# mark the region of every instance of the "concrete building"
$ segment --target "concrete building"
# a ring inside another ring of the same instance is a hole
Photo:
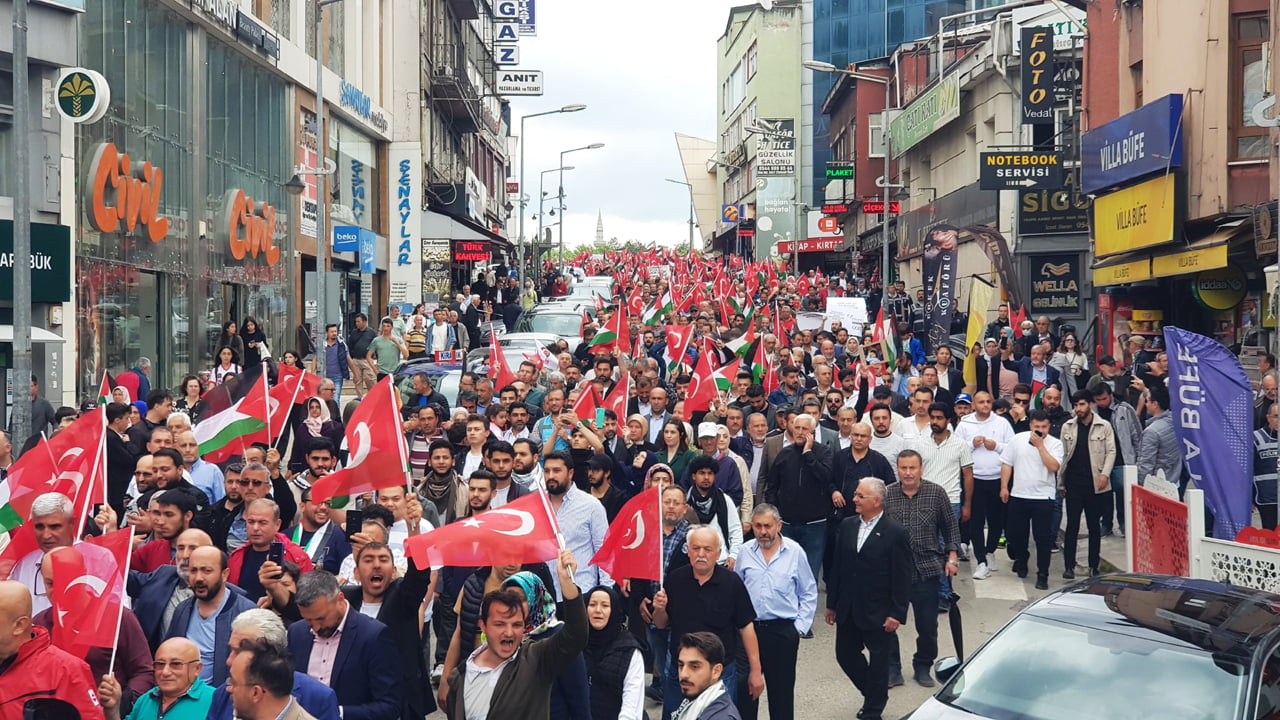
[[[779,242],[791,242],[804,232],[797,206],[800,199],[799,180],[804,168],[797,141],[801,112],[802,0],[784,0],[765,6],[759,3],[731,8],[724,32],[717,42],[717,157],[710,158],[720,167],[717,205],[750,206],[746,216],[755,219],[754,236],[740,243],[736,224],[719,221],[711,249],[722,251],[740,250],[749,257],[765,258]]]

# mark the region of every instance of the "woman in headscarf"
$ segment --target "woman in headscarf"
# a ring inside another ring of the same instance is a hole
[[[123,386],[115,386],[111,392],[111,401],[117,403],[130,404],[133,402],[129,390]]]
[[[266,354],[266,335],[252,316],[246,316],[240,331],[240,337],[244,346],[243,357],[245,366],[250,367],[258,365]]]
[[[520,295],[520,303],[522,310],[528,311],[538,304],[538,296],[531,279],[526,279],[524,283],[524,288]]]
[[[548,592],[542,580],[532,572],[523,571],[513,575],[503,583],[503,589],[515,588],[523,592],[527,600],[526,625],[526,637],[535,642],[551,637],[562,629],[562,622],[555,617],[556,607],[554,596]],[[585,660],[580,654],[557,679],[552,689],[550,720],[591,720],[588,679]]]
[[[341,423],[332,419],[327,403],[317,396],[309,397],[305,405],[306,415],[294,428],[295,436],[289,466],[296,472],[306,468],[306,456],[313,438],[327,437],[335,447],[340,447],[343,436],[343,427]]]
[[[598,586],[587,592],[586,599],[590,633],[587,647],[584,653],[588,673],[591,714],[592,720],[640,720],[645,717],[644,662],[639,642],[626,628],[627,604],[615,587]]]

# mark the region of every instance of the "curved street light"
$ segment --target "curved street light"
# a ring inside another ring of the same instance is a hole
[[[561,170],[559,178],[558,191],[559,197],[563,198],[563,180],[564,156],[570,153],[582,151],[599,149],[604,147],[604,143],[593,143],[588,145],[563,151],[560,154],[560,162]],[[563,236],[564,228],[564,210],[561,206],[561,216],[560,227],[558,232],[559,238],[559,248],[560,262],[563,263],[563,258],[564,240]]]
[[[519,137],[520,153],[520,171],[518,183],[518,196],[520,212],[518,227],[518,236],[517,248],[518,252],[517,269],[517,277],[518,287],[523,287],[525,263],[525,230],[524,225],[527,196],[524,182],[525,160],[525,139],[524,124],[527,119],[555,114],[570,113],[585,110],[587,106],[581,103],[575,103],[560,107],[562,108],[524,115],[520,119],[520,133]]]

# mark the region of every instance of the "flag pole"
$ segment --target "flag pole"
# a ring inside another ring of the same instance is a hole
[[[540,489],[538,492],[545,511],[552,524],[559,547],[562,550],[566,549],[566,544],[557,517],[550,504],[548,495],[546,489]]]
[[[661,536],[659,538],[659,572],[658,589],[663,588],[665,577],[665,564],[666,560],[663,556],[663,544]],[[662,502],[664,489],[658,484],[658,506],[659,514],[658,516],[660,529],[663,525]]]
[[[292,413],[292,407],[296,404],[297,398],[303,384],[305,378],[306,370],[302,368],[301,373],[295,384],[295,388],[289,406],[288,412]],[[280,451],[280,443],[284,435],[283,428],[282,431],[275,441],[275,448]],[[268,431],[270,434],[270,422],[268,422]],[[269,401],[268,408],[269,410]]]
[[[125,552],[125,565],[120,589],[121,593],[121,601],[119,605],[117,617],[116,630],[113,639],[112,650],[106,675],[112,675],[119,645],[119,637],[125,603],[125,589],[127,582],[132,552]],[[114,532],[122,531],[118,529]]]

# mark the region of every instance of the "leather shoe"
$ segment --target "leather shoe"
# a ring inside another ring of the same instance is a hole
[[[1075,579],[1076,576],[1073,568],[1068,568],[1063,572],[1062,577],[1064,579]]]
[[[1019,578],[1026,578],[1028,575],[1028,568],[1026,564],[1021,562],[1015,562],[1012,568]]]
[[[1091,567],[1089,570],[1090,577],[1094,577],[1100,575],[1100,570],[1096,567]]]
[[[1038,574],[1036,579],[1035,588],[1039,590],[1048,590],[1047,574]]]
[[[904,685],[904,679],[900,669],[890,669],[887,686],[891,688],[902,686]],[[861,718],[861,710],[859,716]]]
[[[936,684],[930,673],[929,668],[915,668],[914,677],[915,682],[923,687],[934,687]]]

